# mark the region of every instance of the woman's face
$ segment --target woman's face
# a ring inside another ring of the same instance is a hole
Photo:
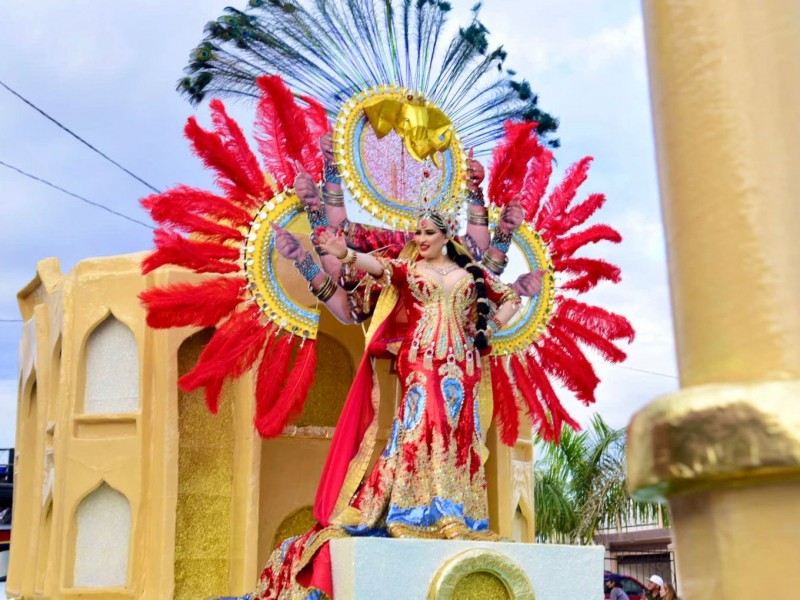
[[[447,241],[445,234],[436,227],[430,219],[424,219],[418,223],[414,238],[418,247],[420,255],[424,258],[434,258],[441,255],[442,249],[445,245]]]

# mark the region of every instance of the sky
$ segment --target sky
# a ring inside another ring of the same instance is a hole
[[[585,425],[596,410],[614,427],[624,427],[635,412],[660,395],[674,391],[678,385],[670,311],[664,239],[661,222],[639,0],[492,0],[485,2],[480,17],[489,29],[491,45],[502,44],[508,52],[507,66],[529,81],[540,97],[540,106],[560,118],[557,175],[586,154],[596,158],[581,193],[604,192],[609,201],[593,222],[610,222],[622,232],[623,244],[597,246],[584,254],[605,257],[623,268],[623,281],[617,285],[603,283],[587,299],[630,319],[638,333],[628,350],[629,358],[622,366],[594,361],[602,381],[595,406],[587,408],[568,398],[564,405]],[[208,125],[206,106],[195,109],[174,91],[191,49],[201,40],[204,23],[219,16],[226,3],[217,0],[109,2],[83,0],[55,3],[4,0],[0,5],[0,80],[141,178],[162,190],[181,183],[210,188],[211,178],[191,152],[181,133],[186,119],[196,113]],[[38,260],[57,256],[65,274],[84,258],[137,252],[151,247],[152,230],[97,209],[0,166],[0,421],[0,448],[14,445],[21,325],[15,294],[33,278]],[[150,190],[87,148],[4,89],[0,87],[0,160],[139,220],[151,222],[137,202]],[[465,24],[472,3],[454,0],[453,22]],[[232,111],[248,132],[253,108],[240,102]]]

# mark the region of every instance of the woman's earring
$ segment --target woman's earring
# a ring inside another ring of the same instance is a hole
[[[442,248],[441,252],[443,256],[446,256],[447,254],[447,247],[445,244]]]

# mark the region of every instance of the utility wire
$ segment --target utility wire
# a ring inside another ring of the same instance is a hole
[[[0,80],[0,85],[39,113],[85,145],[111,163],[156,193],[161,193],[158,189],[117,162],[100,150],[68,128],[50,115],[4,83]]]
[[[21,319],[0,319],[0,323],[21,323],[24,321]]]
[[[613,364],[615,367],[628,370],[662,377],[674,379],[679,379],[678,376],[641,369],[617,364]]]
[[[114,215],[145,227],[152,230],[154,227],[146,223],[116,211],[102,204],[92,201],[39,177],[26,172],[16,167],[6,163],[0,160],[0,165],[8,168],[18,173],[49,186],[92,206],[102,209]]]

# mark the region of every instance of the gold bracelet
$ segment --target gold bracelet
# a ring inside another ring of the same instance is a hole
[[[357,258],[357,254],[353,249],[348,249],[346,255],[340,261],[345,265],[352,265],[356,262]]]

